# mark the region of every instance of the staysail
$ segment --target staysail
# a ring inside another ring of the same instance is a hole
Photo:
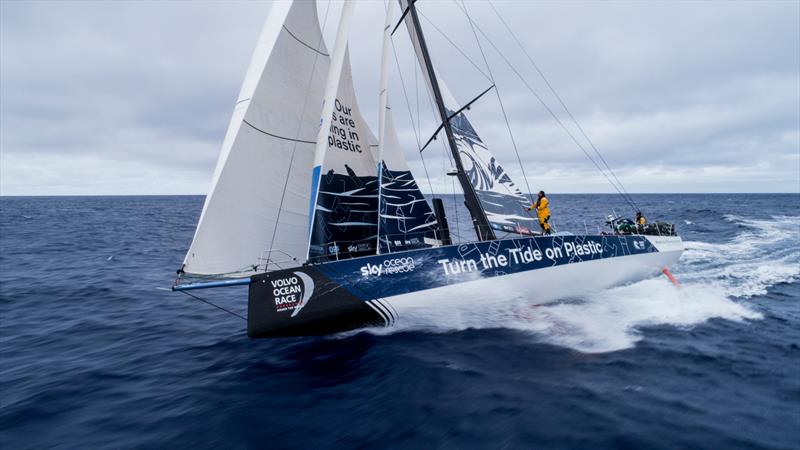
[[[379,194],[379,215],[378,219],[379,253],[407,250],[430,246],[437,242],[437,220],[427,201],[418,186],[409,168],[395,130],[391,111],[388,100],[389,67],[391,46],[391,31],[394,2],[389,2],[384,29],[380,87],[378,168],[380,189]]]
[[[527,211],[529,202],[479,136],[463,111],[455,114],[461,107],[446,85],[438,71],[434,69],[443,103],[447,113],[455,142],[458,148],[458,155],[468,179],[478,198],[481,207],[492,229],[504,232],[528,235],[533,233],[532,228],[538,222],[534,215]],[[422,48],[418,39],[412,14],[406,14],[405,22],[420,65],[426,74],[427,68]],[[430,77],[425,77],[429,91],[434,95]],[[398,0],[404,8],[410,7],[406,0]]]
[[[347,37],[353,6],[351,0],[344,3],[327,83],[315,155],[311,190],[308,259],[315,262],[375,254],[377,246],[378,184],[374,154],[377,150],[377,140],[367,125],[358,107],[354,90],[347,44]]]
[[[182,270],[189,274],[235,276],[276,268],[280,261],[297,263],[305,260],[307,244],[308,203],[310,195],[308,174],[312,167],[322,99],[329,66],[329,57],[322,38],[315,1],[274,2],[252,58],[224,140],[211,185],[191,246],[185,258]]]

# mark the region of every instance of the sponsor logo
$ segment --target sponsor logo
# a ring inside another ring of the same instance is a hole
[[[370,243],[358,243],[356,244],[352,244],[348,246],[348,252],[352,253],[357,252],[367,252],[373,249]]]
[[[355,243],[348,245],[345,249],[348,253],[365,252],[370,252],[372,249],[372,245],[369,243]],[[332,244],[327,247],[327,254],[337,254],[342,251],[342,247],[336,244]]]
[[[314,288],[314,283],[310,276],[302,272],[293,272],[293,275],[287,277],[270,280],[270,286],[272,290],[274,304],[277,312],[281,312],[292,311],[292,317],[298,314],[301,309],[307,305],[313,294]]]
[[[638,250],[644,250],[646,247],[645,242],[641,240],[636,240],[634,241],[633,242],[634,248],[636,248]]]
[[[361,275],[364,277],[368,277],[372,276],[379,277],[383,275],[387,275],[410,272],[415,269],[415,263],[413,257],[403,257],[399,258],[393,258],[385,260],[380,264],[374,264],[368,263],[360,268]]]

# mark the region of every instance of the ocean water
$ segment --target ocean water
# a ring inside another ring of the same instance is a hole
[[[675,221],[688,249],[672,271],[684,286],[678,291],[662,277],[537,307],[536,294],[507,300],[514,308],[465,305],[427,319],[400,323],[393,329],[366,330],[325,337],[248,340],[242,320],[184,295],[167,291],[190,241],[203,197],[86,197],[0,198],[0,447],[7,449],[42,448],[559,448],[730,448],[800,449],[800,195],[635,195],[648,218]],[[608,211],[627,212],[616,197],[601,195],[551,195],[555,225],[563,231],[597,230]],[[201,296],[242,315],[246,310],[246,289],[205,290]],[[469,230],[464,210],[449,215],[456,231],[467,237]],[[487,297],[502,298],[503,292],[486,292]]]

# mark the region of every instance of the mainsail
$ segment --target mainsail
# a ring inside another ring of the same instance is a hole
[[[455,114],[461,107],[446,85],[438,71],[434,69],[443,103],[448,115],[459,158],[470,184],[477,195],[481,207],[492,229],[510,233],[525,234],[533,234],[531,229],[537,220],[527,209],[529,202],[481,139],[463,111]],[[427,68],[422,48],[418,39],[412,14],[406,14],[405,22],[420,65],[426,74]],[[429,91],[434,95],[430,77],[425,77]],[[414,7],[408,5],[407,0],[399,0],[404,8]]]
[[[530,203],[477,134],[465,114],[461,112],[451,119],[451,123],[461,159],[468,177],[478,196],[492,228],[506,232],[529,235],[533,233],[531,229],[539,221],[527,209]],[[445,96],[445,102],[451,116],[457,107],[453,99],[440,77],[440,85]]]
[[[312,165],[322,99],[330,61],[323,42],[315,1],[274,2],[252,58],[224,140],[211,185],[191,246],[185,258],[182,270],[187,273],[206,275],[243,275],[267,269],[275,269],[280,260],[296,258],[295,264],[304,261],[306,255],[309,191],[308,174]]]
[[[391,31],[394,2],[390,2],[386,17],[382,55],[380,87],[378,169],[380,187],[378,228],[380,253],[413,249],[433,245],[437,240],[437,220],[415,180],[409,168],[397,136],[388,99],[389,66],[391,45]]]

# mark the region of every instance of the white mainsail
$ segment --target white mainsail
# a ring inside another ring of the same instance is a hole
[[[328,78],[318,136],[312,180],[312,196],[310,204],[310,212],[308,258],[317,261],[376,254],[377,232],[377,201],[378,189],[375,156],[377,141],[360,112],[354,91],[347,41],[354,4],[349,0],[344,3],[336,41],[331,57],[332,61]]]
[[[185,258],[183,269],[186,273],[205,275],[245,275],[258,270],[270,269],[292,257],[302,263],[305,259],[307,244],[308,205],[310,194],[308,179],[313,164],[314,152],[323,95],[329,67],[329,57],[323,41],[317,14],[316,1],[274,1],[252,58],[224,140],[211,185],[191,246]]]

